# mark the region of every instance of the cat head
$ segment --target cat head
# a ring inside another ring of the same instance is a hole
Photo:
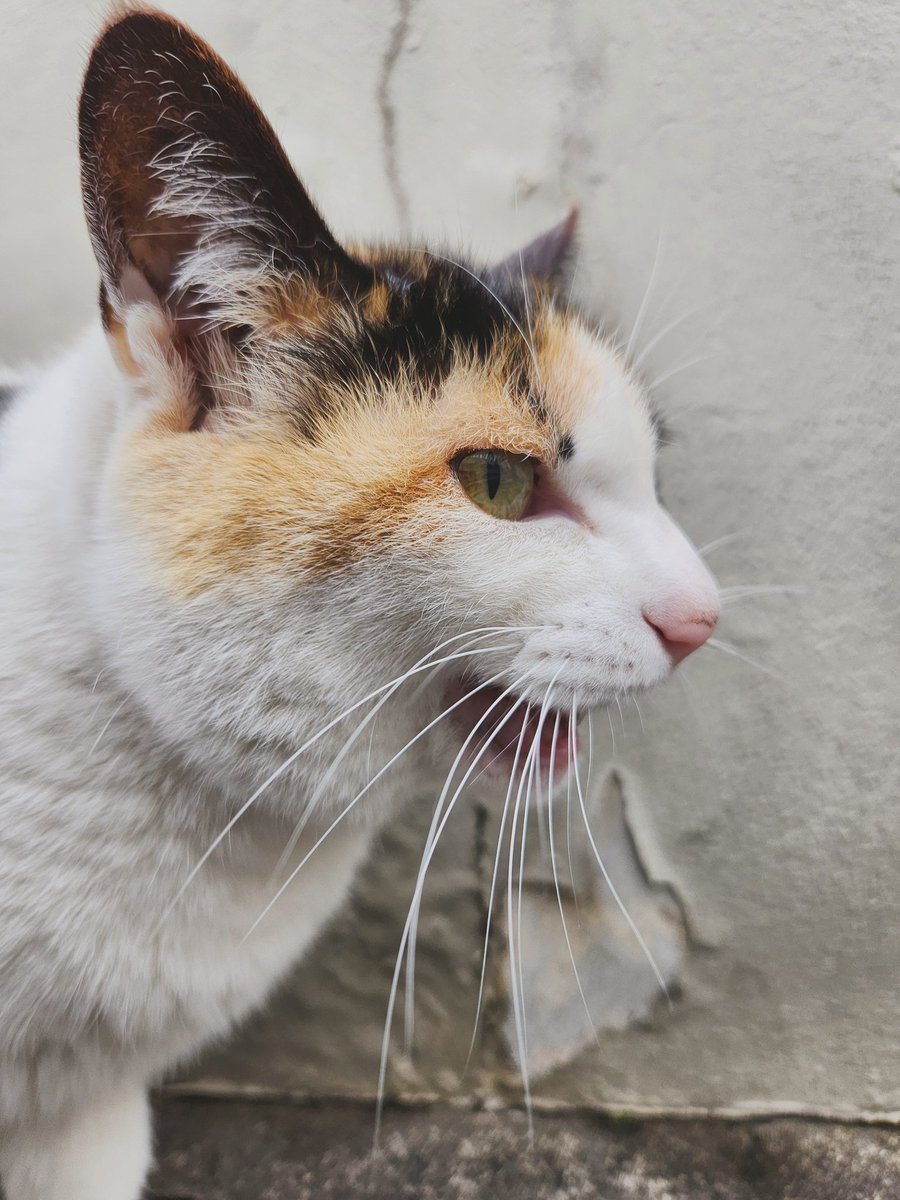
[[[343,742],[360,717],[385,700],[377,723],[386,752],[433,719],[445,704],[484,736],[518,705],[502,732],[537,731],[536,713],[581,711],[651,687],[708,637],[719,615],[716,588],[696,553],[658,501],[655,488],[656,426],[646,391],[618,348],[560,297],[554,280],[572,238],[572,217],[504,263],[489,268],[424,248],[341,247],[301,186],[269,125],[229,68],[189,30],[162,14],[141,11],[112,23],[94,48],[79,109],[85,210],[100,271],[102,316],[121,378],[121,400],[98,518],[96,601],[119,672],[169,739],[210,770],[249,781],[370,692],[373,696],[333,735]],[[335,752],[330,734],[295,769],[319,771]]]

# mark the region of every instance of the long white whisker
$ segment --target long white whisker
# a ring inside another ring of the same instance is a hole
[[[256,790],[240,807],[200,858],[161,915],[159,925],[164,921],[208,860],[243,816],[263,793],[305,752],[344,719],[365,704],[420,672],[432,668],[435,664],[429,661],[433,655],[450,644],[478,633],[503,633],[503,627],[497,626],[471,631],[451,637],[442,642],[402,675],[378,687],[356,702],[330,721],[289,756]]]
[[[517,903],[515,932],[510,919],[510,938],[515,937],[517,950],[516,955],[522,1027],[521,1037],[525,1064],[528,1060],[528,1045],[524,979],[522,925],[523,903],[523,891],[525,872],[525,859],[528,825],[532,793],[535,788],[535,776],[540,770],[540,735],[538,735],[538,752],[532,757],[528,773],[522,816],[522,830],[519,848],[519,857],[517,883]],[[546,704],[546,696],[537,722],[540,727]]]
[[[599,1043],[599,1038],[581,981],[571,942],[564,910],[556,861],[553,822],[553,776],[557,743],[561,714],[557,712],[553,733],[548,779],[547,802],[551,865],[554,885],[567,949],[579,992],[589,1024],[595,1039]]]
[[[715,638],[708,638],[706,645],[712,648],[733,656],[777,680],[783,681],[783,676],[748,656],[730,644]]]
[[[593,710],[587,709],[588,723],[588,760],[586,786],[590,793],[592,783],[594,762],[593,735]],[[573,723],[572,727],[574,727],[574,715],[573,718]]]
[[[511,829],[507,891],[507,911],[508,949],[510,965],[510,980],[524,1099],[528,1121],[529,1137],[533,1140],[533,1108],[531,1098],[522,958],[521,920],[522,916],[522,893],[529,799],[536,769],[539,776],[540,744],[548,703],[557,678],[561,672],[561,667],[552,678],[544,695],[533,739],[520,780]],[[514,922],[513,897],[515,850],[515,841],[523,784],[526,784],[519,858],[518,889],[518,913]]]
[[[804,590],[799,586],[782,585],[747,585],[741,586],[722,587],[719,592],[720,599],[723,604],[752,597],[770,595],[793,594],[801,594]]]
[[[615,700],[620,719],[620,723],[622,730],[623,743],[626,739],[626,731],[623,710],[619,699],[617,696]]]
[[[597,847],[589,821],[580,778],[577,756],[575,762],[575,784],[583,821],[590,845],[604,880],[618,908],[636,939],[656,978],[667,1000],[671,1003],[668,986],[658,966],[643,937],[629,913],[611,879]],[[577,712],[577,697],[573,706]]]
[[[504,833],[521,752],[532,707],[529,702],[524,714],[511,769],[509,783],[505,797],[497,839],[497,844],[490,886],[486,918],[484,942],[479,984],[472,1036],[466,1062],[467,1068],[474,1048],[482,1007],[489,949],[489,939]]]
[[[521,1000],[513,915],[513,896],[516,837],[523,793],[535,756],[539,751],[539,742],[535,733],[528,751],[520,774],[510,830],[510,839],[507,872],[507,895],[506,899],[507,921],[507,945],[510,985],[516,1039],[529,1131],[529,1136],[533,1136],[533,1126],[530,1081],[522,1021]]]
[[[572,713],[568,730],[569,752],[569,768],[566,781],[566,845],[569,874],[571,887],[576,907],[576,912],[580,921],[580,910],[575,880],[571,846],[571,804],[573,773],[572,766],[577,750],[577,732],[575,726],[574,710]],[[591,757],[593,752],[591,727],[589,723],[589,750]]]
[[[659,342],[663,340],[666,336],[692,317],[703,311],[705,306],[697,306],[680,315],[665,325],[662,330],[656,333],[644,347],[639,355],[634,359],[633,367],[637,370]]]
[[[534,333],[532,323],[530,300],[528,287],[524,267],[524,258],[522,248],[520,247],[518,254],[525,309],[528,334],[528,343],[531,353],[533,359],[536,365],[536,355],[534,347]],[[518,188],[516,188],[515,201],[516,211],[518,214]]]
[[[128,701],[129,697],[127,695],[115,708],[101,729],[90,748],[87,757],[91,757],[116,717]]]
[[[719,587],[719,597],[748,593],[791,592],[799,592],[804,589],[796,585],[755,584],[757,585],[745,584],[741,585],[730,585]]]
[[[697,550],[699,557],[705,557],[717,549],[729,544],[744,535],[744,531],[738,531],[718,537],[709,542]]]
[[[478,720],[461,746],[451,766],[436,804],[432,820],[423,850],[422,861],[428,856],[430,862],[431,850],[442,815],[444,803],[458,768],[479,729],[487,723],[492,712],[527,679],[527,671],[495,699]],[[414,1021],[414,978],[416,947],[416,932],[419,912],[420,892],[418,888],[413,898],[410,910],[412,916],[411,931],[408,941],[406,957],[407,968],[405,1002],[405,1039],[408,1049],[412,1045]],[[503,715],[500,723],[477,753],[474,760],[476,764],[483,756],[497,731],[521,705],[524,701],[516,702],[508,713]],[[471,774],[471,767],[463,780],[468,780]]]
[[[693,367],[710,361],[721,355],[717,353],[700,355],[683,363],[682,363],[663,373],[647,385],[649,391],[653,391],[675,376]]]
[[[335,828],[378,781],[409,748],[424,736],[438,723],[478,692],[496,683],[500,676],[495,676],[479,684],[445,709],[414,736],[373,776],[353,799],[330,824],[277,891],[242,939],[246,940],[265,917],[306,863]]]
[[[633,325],[632,331],[625,349],[625,358],[630,361],[632,348],[641,328],[652,293],[655,282],[661,254],[662,238],[662,228],[660,228],[657,241],[657,245],[653,264],[646,288]]]
[[[476,776],[472,779],[471,784],[476,784],[489,769],[495,763],[502,757],[517,740],[518,735],[514,735],[509,740],[479,771]],[[494,734],[492,733],[489,738],[493,741]]]
[[[487,293],[491,296],[508,318],[520,335],[530,355],[538,380],[542,378],[540,367],[535,351],[522,327],[508,307],[500,298],[485,282],[482,278],[463,264],[449,257],[430,250],[422,249],[422,253],[450,264],[461,270],[484,288]]]
[[[413,924],[417,905],[420,901],[425,877],[443,832],[459,798],[482,756],[487,752],[488,742],[474,758],[446,807],[440,822],[421,860],[413,897],[404,926],[391,983],[383,1034],[377,1090],[375,1130],[374,1136],[377,1145],[382,1120],[384,1095],[390,1039],[397,994],[405,951]],[[528,677],[526,672],[509,690],[520,685]],[[521,698],[512,708],[506,719],[525,701]],[[481,720],[490,715],[488,709]],[[446,796],[446,784],[441,796]]]
[[[350,734],[341,749],[317,783],[276,865],[272,874],[276,876],[285,868],[302,833],[315,810],[317,803],[355,743],[367,726],[374,721],[380,711],[393,697],[403,683],[399,682],[392,689],[384,694]],[[437,671],[448,662],[484,654],[491,654],[503,649],[516,649],[515,645],[509,643],[495,644],[487,647],[460,651],[438,660],[436,664],[428,664],[431,671]],[[482,635],[474,641],[482,640],[489,635]]]

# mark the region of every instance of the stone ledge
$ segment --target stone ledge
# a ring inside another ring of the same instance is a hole
[[[582,1114],[536,1114],[534,1144],[529,1146],[526,1117],[519,1111],[486,1112],[443,1106],[386,1111],[380,1151],[372,1154],[373,1116],[372,1106],[349,1104],[300,1105],[278,1102],[165,1097],[157,1105],[158,1167],[152,1179],[151,1200],[555,1200],[890,1200],[900,1194],[900,1131],[886,1126],[781,1118],[731,1121],[616,1118]]]

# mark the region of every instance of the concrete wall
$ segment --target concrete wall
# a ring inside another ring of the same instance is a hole
[[[535,1093],[546,1102],[899,1111],[898,978],[900,971],[898,562],[900,159],[898,135],[900,10],[891,0],[793,0],[749,8],[738,0],[331,0],[272,0],[265,12],[234,0],[179,0],[173,10],[202,31],[247,79],[338,233],[431,236],[499,255],[578,203],[584,216],[575,292],[596,311],[628,329],[644,307],[636,341],[678,439],[665,455],[662,486],[669,505],[699,544],[728,537],[709,557],[724,585],[793,585],[799,591],[730,598],[721,633],[739,653],[703,650],[664,691],[595,732],[595,769],[589,800],[602,852],[671,985],[668,1005],[601,883],[577,821],[572,821],[574,897],[565,863],[564,905],[598,1036],[589,1031],[565,951],[545,853],[536,841],[523,902],[529,1052]],[[44,352],[92,315],[95,280],[77,200],[73,114],[80,70],[101,9],[53,0],[26,6],[2,0],[0,141],[4,158],[0,349],[9,359]],[[208,1086],[256,1085],[316,1093],[372,1094],[389,976],[427,819],[426,803],[412,796],[406,818],[381,840],[352,900],[269,1013],[193,1073]],[[416,1055],[393,1054],[392,1090],[515,1094],[502,928],[493,937],[482,1040],[466,1075],[494,817],[473,803],[440,852],[422,921]]]

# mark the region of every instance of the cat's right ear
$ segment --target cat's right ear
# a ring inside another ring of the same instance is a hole
[[[502,280],[516,284],[528,278],[534,281],[557,285],[561,283],[573,247],[579,212],[573,207],[565,218],[539,235],[526,245],[493,267],[491,274]]]
[[[278,273],[307,275],[313,287],[351,289],[364,272],[338,245],[292,169],[274,131],[233,72],[203,41],[171,17],[151,11],[135,11],[110,24],[96,43],[86,73],[79,110],[79,132],[83,195],[90,233],[101,274],[101,302],[106,328],[118,337],[131,305],[149,302],[166,312],[185,358],[210,328],[234,337],[249,322],[253,282]]]

